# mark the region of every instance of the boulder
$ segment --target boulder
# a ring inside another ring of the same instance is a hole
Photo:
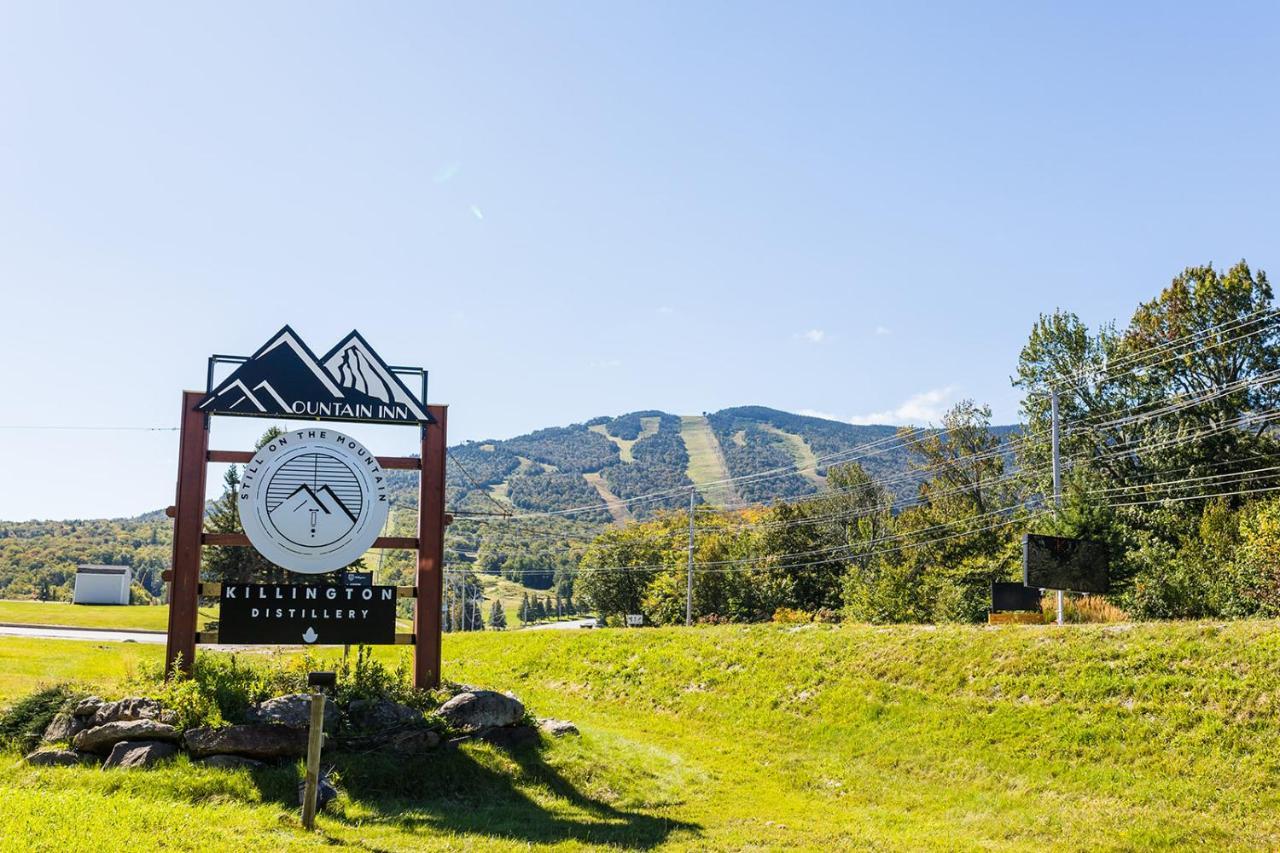
[[[478,732],[473,736],[475,739],[482,740],[504,750],[510,750],[538,742],[539,737],[537,728],[529,725],[514,726],[492,727]]]
[[[87,718],[83,716],[76,716],[70,713],[57,713],[43,734],[43,740],[47,742],[54,742],[69,741],[88,726]]]
[[[100,697],[94,696],[89,696],[79,701],[75,707],[71,712],[73,716],[80,717],[92,717],[105,700]]]
[[[157,700],[144,697],[129,697],[118,701],[101,704],[93,714],[92,725],[99,726],[113,722],[135,720],[156,720],[168,724],[176,723],[176,715],[165,711]]]
[[[249,709],[245,716],[246,722],[256,724],[274,724],[296,729],[309,729],[312,700],[310,694],[292,694],[269,699]],[[324,729],[329,732],[336,726],[338,719],[338,712],[333,702],[326,700],[324,712]]]
[[[307,731],[280,725],[261,725],[247,724],[220,728],[202,727],[188,730],[184,736],[185,746],[194,759],[221,754],[237,755],[262,760],[300,757],[306,754],[307,744]]]
[[[452,727],[463,732],[477,732],[484,729],[516,725],[524,718],[524,705],[512,696],[488,690],[476,690],[461,693],[451,698],[438,709],[437,714]]]
[[[73,746],[78,750],[96,753],[107,753],[118,743],[124,741],[177,741],[180,735],[172,725],[149,719],[140,719],[111,722],[82,731],[73,738]]]
[[[39,750],[28,755],[24,759],[26,763],[35,766],[74,766],[84,763],[87,757],[85,754],[74,750],[51,749],[49,750]]]
[[[103,765],[104,768],[116,767],[125,768],[142,768],[149,767],[161,761],[171,758],[177,754],[178,748],[174,743],[158,741],[123,741],[115,744]]]
[[[571,722],[551,719],[545,719],[539,722],[539,729],[543,732],[553,737],[562,737],[568,735],[579,735],[580,733],[576,725]]]
[[[341,739],[340,748],[347,751],[364,753],[378,751],[409,755],[421,755],[436,749],[440,744],[442,738],[439,732],[427,727],[425,723],[418,723],[414,725],[382,730],[378,732],[348,736]]]
[[[317,794],[316,803],[317,811],[323,811],[325,807],[337,797],[338,793],[330,778],[328,773],[321,772],[317,780]],[[306,782],[305,778],[297,784],[299,806],[305,806],[305,800]]]
[[[385,698],[373,700],[356,700],[351,702],[348,709],[348,717],[354,729],[363,731],[391,729],[404,726],[423,723],[425,714],[412,708]]]
[[[222,754],[215,754],[201,759],[197,759],[196,763],[204,766],[225,769],[255,769],[265,766],[264,762],[238,755]]]

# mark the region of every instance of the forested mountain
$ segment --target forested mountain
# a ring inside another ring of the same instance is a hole
[[[914,490],[905,453],[891,426],[858,426],[751,405],[706,415],[683,416],[652,410],[595,418],[581,424],[547,428],[509,439],[468,442],[451,448],[447,471],[448,506],[456,514],[446,542],[448,563],[500,574],[542,590],[571,573],[582,550],[604,526],[649,518],[660,510],[687,507],[691,488],[697,503],[724,506],[764,503],[816,493],[823,485],[828,465],[856,455],[872,475],[893,479],[895,493],[907,498]],[[0,598],[68,597],[78,563],[128,564],[134,567],[141,593],[162,595],[160,572],[168,565],[171,522],[158,511],[137,518],[63,521],[0,522]],[[394,532],[412,534],[417,491],[417,474],[393,472]],[[390,582],[407,580],[413,564],[409,553],[390,552],[371,557]],[[505,518],[505,514],[550,513],[530,520]]]

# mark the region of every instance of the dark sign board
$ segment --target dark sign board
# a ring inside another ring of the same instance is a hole
[[[318,356],[286,325],[250,357],[212,356],[206,393],[198,407],[207,414],[316,420],[357,421],[375,423],[432,423],[424,403],[426,395],[426,372],[418,368],[390,367],[355,330],[324,354]],[[229,361],[239,365],[230,375],[214,386],[213,365]],[[421,378],[421,399],[403,383],[399,374],[412,374]]]
[[[1104,593],[1109,590],[1108,550],[1105,544],[1086,540],[1028,534],[1023,538],[1023,582],[1028,587],[1081,592]]]
[[[323,644],[395,644],[397,588],[393,586],[333,586],[302,584],[254,584],[224,583],[221,590],[218,635],[218,644]]]
[[[351,572],[343,571],[339,573],[340,583],[347,586],[360,587],[371,587],[373,584],[373,576],[372,572]]]
[[[1028,587],[1016,582],[992,582],[992,612],[1006,612],[1037,611],[1041,610],[1041,593],[1039,588]]]

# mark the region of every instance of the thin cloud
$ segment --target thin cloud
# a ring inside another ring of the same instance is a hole
[[[863,425],[870,424],[919,425],[938,422],[954,400],[955,386],[927,390],[913,395],[893,409],[856,415],[848,419],[850,423]]]
[[[874,334],[877,336],[887,336],[892,334],[892,330],[885,326],[881,325],[877,325],[874,330]]]
[[[824,330],[814,328],[806,331],[797,335],[801,339],[816,345],[823,343],[826,338],[826,334]]]
[[[590,366],[595,369],[611,369],[620,367],[623,363],[617,359],[607,359],[605,360],[598,360],[590,362]]]

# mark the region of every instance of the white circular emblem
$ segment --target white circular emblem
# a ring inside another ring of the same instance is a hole
[[[305,429],[281,435],[260,449],[245,466],[239,494],[240,521],[255,550],[272,563],[297,573],[316,574],[344,568],[362,556],[373,544],[385,525],[389,508],[385,476],[372,453],[349,436],[331,429]]]

